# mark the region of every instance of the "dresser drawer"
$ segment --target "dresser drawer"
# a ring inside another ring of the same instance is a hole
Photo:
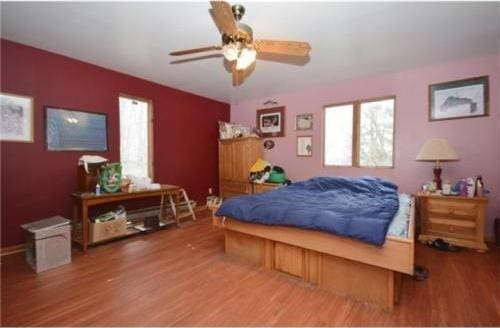
[[[238,194],[250,194],[251,192],[251,187],[250,183],[245,182],[225,181],[223,180],[220,187],[221,191],[225,191]]]
[[[464,202],[460,202],[452,200],[440,199],[429,199],[428,201],[427,208],[429,215],[444,216],[456,219],[474,220],[477,218],[479,206],[475,203]]]
[[[265,192],[267,191],[276,189],[281,187],[283,186],[279,184],[265,183],[263,184],[254,184],[252,185],[254,194],[259,193]]]
[[[427,231],[432,234],[434,234],[457,238],[472,240],[476,239],[476,226],[475,222],[469,221],[463,221],[450,219],[446,219],[436,218],[430,217],[427,223]]]
[[[226,190],[222,190],[220,195],[223,199],[227,199],[238,196],[246,195],[246,193],[236,192],[234,192]]]

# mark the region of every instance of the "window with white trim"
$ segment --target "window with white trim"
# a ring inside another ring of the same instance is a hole
[[[140,177],[148,177],[152,178],[152,153],[151,149],[152,123],[151,102],[149,101],[126,96],[119,96],[119,103],[120,125],[120,159],[122,166],[122,171],[123,175],[132,175]]]

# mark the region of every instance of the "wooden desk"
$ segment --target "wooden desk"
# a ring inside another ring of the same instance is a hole
[[[163,219],[165,214],[165,196],[173,196],[175,203],[175,221],[179,227],[179,194],[183,188],[173,185],[162,185],[160,190],[152,190],[132,192],[126,192],[112,193],[97,195],[90,193],[73,193],[72,196],[74,200],[73,211],[73,226],[80,220],[82,224],[81,236],[77,236],[75,229],[73,227],[73,241],[80,244],[83,252],[86,252],[89,245],[89,225],[88,208],[92,206],[124,201],[128,200],[155,197],[161,197],[160,212],[160,218]]]

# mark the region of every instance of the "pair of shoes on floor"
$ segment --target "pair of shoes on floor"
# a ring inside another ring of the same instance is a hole
[[[428,278],[429,274],[429,270],[426,267],[418,265],[415,265],[414,267],[414,271],[413,278],[418,281],[422,281]]]
[[[456,252],[460,251],[460,248],[453,245],[447,242],[440,238],[437,239],[431,242],[430,240],[425,243],[429,247],[442,251]]]

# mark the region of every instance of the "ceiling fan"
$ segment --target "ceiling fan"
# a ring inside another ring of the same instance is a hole
[[[224,1],[210,1],[212,7],[210,11],[216,25],[220,31],[222,36],[222,45],[218,45],[171,52],[170,56],[179,56],[210,51],[221,50],[224,58],[229,63],[233,79],[233,85],[237,86],[240,85],[245,77],[245,71],[255,63],[258,54],[260,59],[287,62],[286,57],[303,58],[308,59],[308,55],[311,48],[308,42],[253,39],[253,31],[251,27],[245,24],[240,22],[245,12],[245,8],[241,5],[231,5]],[[209,58],[212,56],[205,56],[198,59]]]

